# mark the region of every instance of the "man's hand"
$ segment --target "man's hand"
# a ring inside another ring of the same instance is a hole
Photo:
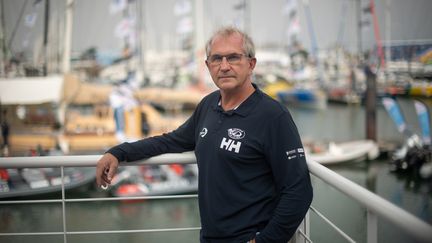
[[[111,184],[111,181],[117,170],[119,162],[116,157],[109,153],[105,153],[102,157],[97,163],[96,170],[96,179],[97,185],[103,187],[107,188],[106,187]]]

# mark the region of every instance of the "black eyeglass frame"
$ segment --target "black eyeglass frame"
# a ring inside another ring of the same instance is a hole
[[[216,54],[208,56],[207,58],[207,62],[211,65],[215,65],[213,66],[219,65],[223,62],[223,58],[225,58],[227,62],[231,65],[235,65],[240,63],[243,56],[250,59],[251,58],[250,55],[248,55],[241,53],[230,53],[232,54],[222,55]]]

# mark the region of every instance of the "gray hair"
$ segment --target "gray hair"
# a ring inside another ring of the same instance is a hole
[[[214,39],[219,36],[226,37],[228,37],[234,34],[238,34],[242,36],[243,42],[243,50],[245,55],[251,58],[255,58],[255,48],[254,44],[252,40],[247,34],[235,27],[228,26],[230,27],[223,27],[217,30],[211,37],[207,42],[205,48],[206,52],[206,56],[209,57],[211,52],[211,45]]]

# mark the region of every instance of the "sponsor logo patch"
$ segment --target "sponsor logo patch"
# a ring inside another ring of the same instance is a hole
[[[245,132],[242,130],[238,128],[232,128],[228,129],[228,135],[230,138],[238,140],[244,138],[245,136]]]
[[[296,150],[289,150],[291,151],[287,151],[286,154],[288,155],[296,153]]]
[[[287,151],[286,150],[287,159],[290,160],[296,158],[297,156],[301,157],[305,157],[304,153],[304,149],[302,148],[296,148],[298,149],[294,149]]]

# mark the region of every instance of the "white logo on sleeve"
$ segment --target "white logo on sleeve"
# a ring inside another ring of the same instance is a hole
[[[291,151],[286,151],[286,153],[288,160],[290,160],[296,158],[297,156],[302,157],[306,156],[304,154],[304,149],[302,148],[296,148],[298,149],[289,150]]]
[[[208,129],[207,128],[203,128],[199,135],[201,137],[207,136],[206,135],[208,131]]]

